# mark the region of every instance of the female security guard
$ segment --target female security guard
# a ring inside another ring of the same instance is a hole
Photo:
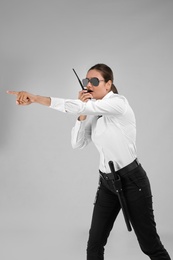
[[[136,128],[135,117],[133,111],[125,97],[119,94],[113,82],[113,72],[106,64],[97,64],[88,70],[86,77],[83,81],[83,85],[88,89],[80,91],[77,100],[45,97],[35,95],[25,92],[8,91],[7,93],[17,95],[16,103],[19,105],[28,105],[35,102],[49,107],[65,113],[69,113],[79,115],[76,123],[72,130],[72,144],[73,148],[83,148],[92,140],[99,152],[100,156],[99,170],[101,174],[99,186],[94,207],[87,248],[87,260],[104,260],[104,248],[107,242],[108,237],[121,207],[117,196],[112,190],[111,183],[105,179],[110,170],[108,162],[113,161],[114,167],[122,181],[123,189],[129,212],[130,220],[138,240],[141,250],[153,260],[170,260],[170,257],[161,242],[157,232],[153,212],[151,187],[146,173],[137,160],[136,147]]]

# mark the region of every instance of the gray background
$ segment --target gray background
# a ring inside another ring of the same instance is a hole
[[[139,158],[147,172],[151,181],[154,198],[155,213],[159,233],[168,251],[172,251],[173,232],[172,223],[173,216],[172,189],[172,135],[173,129],[172,112],[173,31],[173,0],[167,0],[92,0],[65,0],[61,1],[49,0],[0,0],[0,135],[0,260],[26,260],[71,259],[78,260],[85,259],[85,251],[94,199],[98,181],[98,153],[92,144],[82,151],[72,150],[70,142],[70,134],[76,118],[35,104],[27,107],[19,107],[15,105],[15,98],[6,94],[6,90],[25,90],[36,94],[69,98],[76,98],[80,88],[71,68],[76,69],[81,78],[85,77],[86,72],[89,67],[99,62],[107,63],[113,70],[115,75],[115,83],[120,93],[127,97],[136,114],[137,122],[137,144]],[[107,260],[118,259],[148,259],[140,251],[134,233],[127,233],[121,212],[109,240],[106,252]]]

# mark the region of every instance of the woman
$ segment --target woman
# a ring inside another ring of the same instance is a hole
[[[100,171],[100,183],[97,192],[96,201],[95,201],[87,249],[87,260],[104,260],[104,248],[107,242],[108,237],[121,207],[117,196],[113,189],[112,184],[107,178],[110,172],[109,161],[113,162],[115,170],[121,178],[123,190],[128,208],[130,220],[142,251],[153,260],[171,260],[168,254],[163,246],[157,233],[156,226],[154,219],[152,204],[152,197],[150,185],[148,178],[144,170],[137,160],[136,147],[136,126],[134,113],[127,100],[124,96],[119,95],[117,90],[113,82],[113,74],[111,69],[106,64],[97,64],[89,69],[83,83],[87,90],[80,91],[77,100],[67,99],[53,98],[38,96],[25,92],[8,91],[9,94],[13,94],[17,96],[16,104],[21,105],[27,105],[33,103],[37,103],[48,106],[59,111],[79,115],[72,132],[72,144],[73,148],[83,148],[92,140],[98,149],[100,156],[99,173]]]

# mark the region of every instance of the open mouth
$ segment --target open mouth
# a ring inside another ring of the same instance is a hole
[[[92,93],[94,91],[90,90],[87,90],[88,93]]]

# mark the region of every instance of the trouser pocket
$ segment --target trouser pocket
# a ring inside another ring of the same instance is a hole
[[[149,180],[146,173],[142,167],[138,167],[140,168],[133,170],[135,171],[129,172],[124,178],[124,176],[122,177],[123,189],[127,198],[130,201],[134,201],[142,198],[152,197],[151,189]]]

